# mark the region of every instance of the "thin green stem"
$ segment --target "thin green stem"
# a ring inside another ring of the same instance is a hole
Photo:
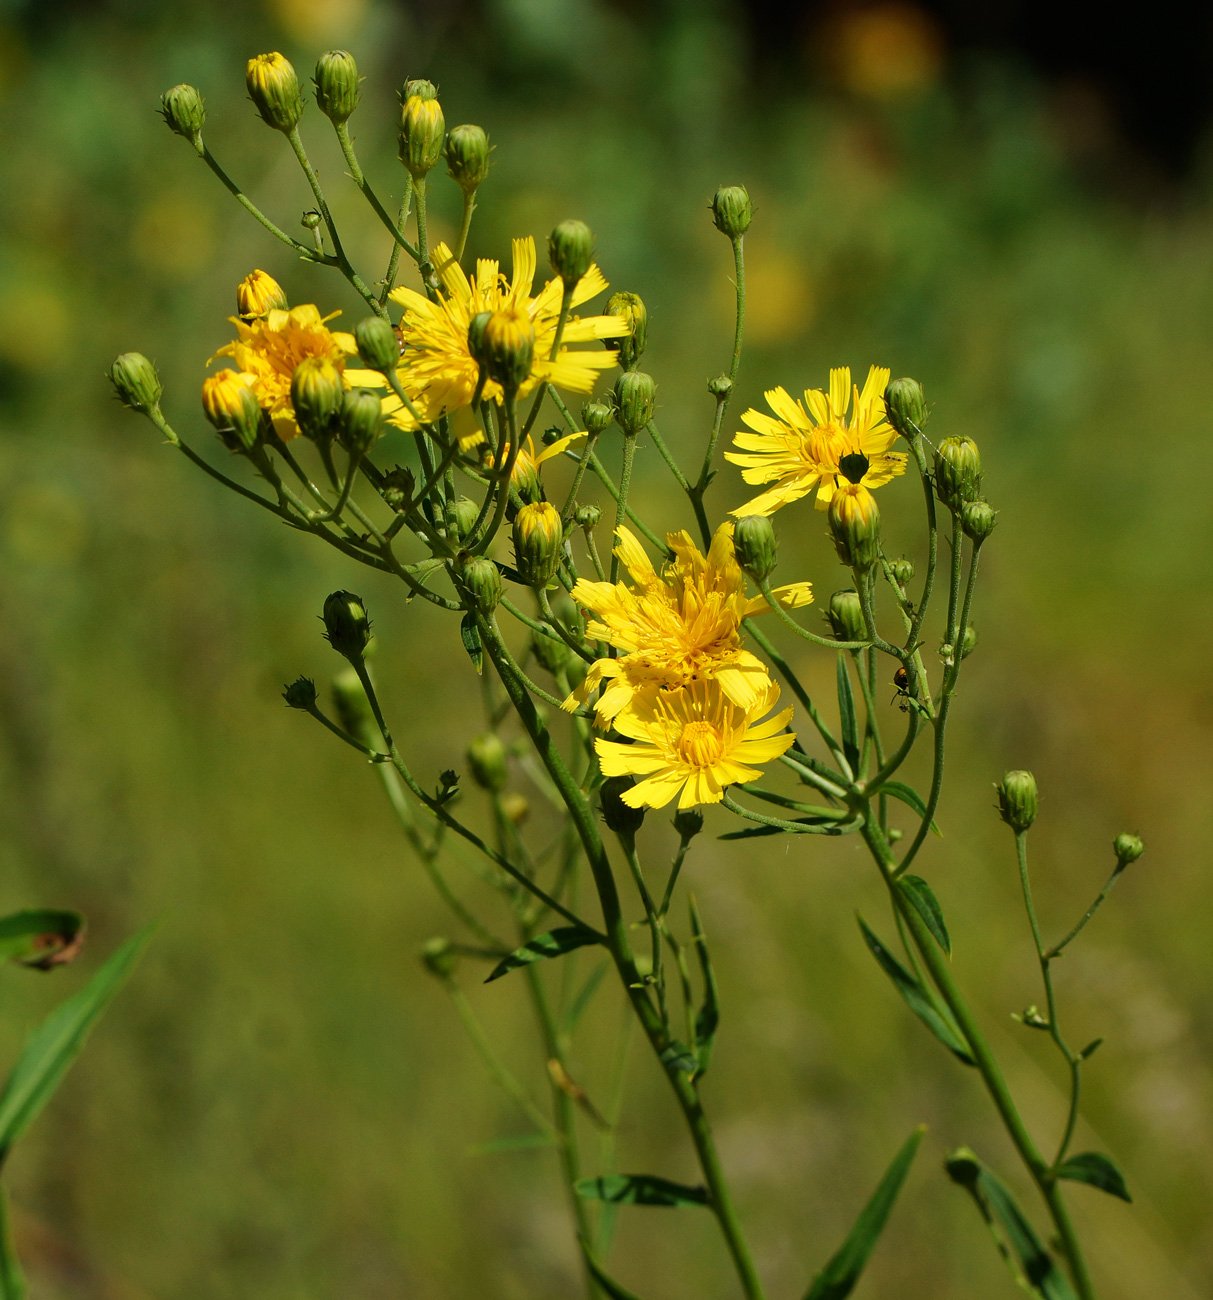
[[[627,505],[636,446],[636,436],[625,431],[623,441],[623,450],[622,465],[618,493],[616,497],[616,512],[614,532],[616,537],[627,513]],[[613,548],[611,557],[609,582],[613,583],[617,582],[620,563],[618,548]]]
[[[199,138],[195,148],[199,156],[212,172],[247,212],[275,238],[289,247],[305,260],[330,265],[337,265],[336,260],[307,246],[281,229],[252,202],[222,167]]]
[[[395,260],[389,267],[389,274],[384,278],[389,288],[393,279],[400,249],[407,252],[414,261],[419,261],[419,253],[402,232],[410,206],[411,187],[406,187],[406,197],[402,200],[399,221],[393,220],[366,179],[358,161],[346,122],[335,123],[335,130],[352,179],[393,239]]]

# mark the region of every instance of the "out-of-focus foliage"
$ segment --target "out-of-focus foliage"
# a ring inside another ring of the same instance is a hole
[[[79,906],[106,944],[159,917],[158,939],[106,1028],[8,1168],[16,1234],[38,1296],[523,1297],[567,1294],[574,1256],[545,1153],[479,1154],[515,1117],[487,1087],[443,997],[412,955],[442,919],[364,767],[277,700],[281,682],[334,669],[315,618],[325,593],[349,581],[338,557],[302,547],[164,453],[110,398],[103,372],[116,352],[138,347],[159,362],[171,419],[188,430],[205,359],[226,339],[234,284],[256,264],[283,280],[293,298],[360,314],[338,281],[289,262],[227,197],[155,114],[160,91],[185,79],[204,91],[211,147],[262,202],[310,202],[280,139],[260,126],[243,92],[244,59],[277,47],[304,73],[324,48],[352,48],[368,81],[353,127],[365,165],[394,192],[394,89],[409,75],[437,81],[449,122],[481,122],[497,147],[472,246],[491,256],[571,215],[590,223],[611,285],[644,294],[663,430],[678,447],[700,445],[712,407],[703,383],[727,362],[732,294],[727,249],[704,209],[718,183],[745,182],[756,204],[747,246],[750,316],[737,412],[771,386],[819,384],[829,365],[881,363],[925,381],[938,434],[977,438],[1000,525],[986,552],[980,646],[958,707],[958,754],[936,844],[941,894],[957,933],[986,936],[954,957],[978,981],[1020,1087],[1050,1113],[1053,1063],[1008,1015],[1036,995],[1026,942],[1006,929],[1017,882],[990,784],[1007,767],[1032,766],[1043,791],[1034,845],[1039,903],[1051,932],[1065,928],[1105,877],[1116,831],[1140,831],[1150,849],[1059,973],[1074,1023],[1108,1038],[1089,1070],[1084,1113],[1130,1176],[1138,1212],[1093,1196],[1077,1205],[1106,1296],[1200,1296],[1213,1284],[1206,1159],[1213,1137],[1213,972],[1204,931],[1211,704],[1206,665],[1210,452],[1205,381],[1213,355],[1213,206],[1200,177],[1166,194],[1103,182],[1118,157],[1012,60],[958,60],[915,8],[883,31],[854,18],[815,32],[795,95],[751,76],[739,14],[723,3],[619,7],[583,0],[499,0],[479,7],[289,0],[253,7],[7,5],[0,23],[0,220],[0,906]],[[720,844],[696,855],[691,883],[714,939],[729,1037],[711,1081],[722,1146],[773,1293],[789,1294],[839,1238],[910,1123],[931,1125],[907,1200],[865,1282],[869,1293],[969,1297],[1006,1285],[959,1196],[929,1163],[988,1134],[981,1104],[896,1004],[863,950],[851,918],[879,896],[848,841],[741,855]],[[364,583],[381,644],[378,671],[422,770],[460,765],[468,680],[419,650],[438,636],[436,616]],[[695,1273],[655,1234],[622,1215],[620,1248],[671,1297],[713,1294],[714,1242]],[[780,579],[834,580],[834,562],[819,519],[805,511],[803,538],[782,527]],[[362,218],[314,105],[303,123],[345,230]],[[620,1149],[669,1174],[659,1079],[633,1081],[652,1097],[652,1130],[619,1134]],[[58,995],[38,986],[7,1002],[0,1035],[5,1058]],[[530,1062],[499,997],[466,981],[508,1056]],[[459,195],[436,184],[437,234],[450,237]],[[946,1263],[931,1246],[942,1217],[965,1245]],[[587,1047],[583,1079],[604,1078],[613,1042]],[[713,490],[718,513],[742,498],[727,467]],[[638,489],[661,515],[651,451]],[[361,254],[385,257],[370,217]],[[786,1230],[800,1212],[822,1241]]]

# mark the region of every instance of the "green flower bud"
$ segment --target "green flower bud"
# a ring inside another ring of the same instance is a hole
[[[310,232],[314,232],[319,229],[322,224],[323,219],[321,213],[314,209],[309,209],[304,211],[301,217],[301,225]]]
[[[948,438],[939,444],[934,461],[936,491],[940,501],[950,510],[959,511],[965,503],[976,500],[979,496],[982,478],[981,461],[977,446],[971,439],[962,436]]]
[[[844,564],[860,572],[866,572],[876,565],[878,559],[880,528],[879,510],[872,494],[860,484],[845,483],[836,490],[830,500],[828,510],[828,522],[837,553]]]
[[[166,123],[173,132],[188,139],[197,147],[205,121],[205,104],[200,92],[192,85],[180,84],[164,92],[161,98],[161,113]]]
[[[245,322],[264,317],[271,310],[285,310],[288,306],[288,300],[284,289],[273,277],[263,270],[255,269],[238,284],[236,292],[237,314]]]
[[[225,369],[205,378],[202,385],[202,405],[207,419],[220,434],[231,449],[251,450],[257,443],[261,432],[262,411],[250,385],[250,377],[230,369]]]
[[[512,397],[530,375],[534,356],[535,330],[525,311],[519,308],[508,307],[495,312],[478,314],[469,328],[469,350],[488,377],[501,385],[507,396]]]
[[[474,780],[481,788],[493,792],[503,790],[507,780],[507,750],[497,733],[487,732],[473,739],[466,752],[466,758]]]
[[[976,629],[971,625],[966,625],[961,636],[960,643],[960,656],[962,660],[970,655],[976,647],[978,639],[978,635]]]
[[[283,691],[283,698],[288,707],[304,711],[310,711],[316,707],[317,693],[314,681],[302,676],[286,686]]]
[[[387,320],[377,315],[361,319],[354,328],[355,341],[361,357],[371,369],[384,373],[395,370],[400,360],[400,343],[396,332]]]
[[[553,579],[558,569],[563,550],[563,527],[560,515],[556,508],[545,500],[522,505],[513,521],[513,538],[516,568],[523,583],[534,588],[545,588]]]
[[[723,374],[709,380],[707,386],[709,394],[719,399],[727,397],[731,394],[734,385],[730,376]]]
[[[1138,836],[1127,833],[1121,833],[1114,839],[1113,846],[1117,861],[1117,870],[1122,870],[1142,856],[1144,852],[1144,843]]]
[[[345,397],[345,389],[341,374],[332,360],[327,357],[311,356],[301,361],[291,376],[291,402],[300,431],[308,438],[321,440],[329,436],[335,429]]]
[[[614,386],[615,408],[615,419],[626,435],[634,436],[649,424],[653,417],[655,405],[655,382],[650,374],[637,371],[626,371],[618,377]]]
[[[739,565],[760,585],[767,579],[776,567],[776,536],[770,518],[760,515],[750,515],[739,518],[734,525],[733,542],[735,556]]]
[[[451,510],[450,526],[455,539],[461,542],[469,537],[481,511],[477,502],[467,496],[460,496],[452,503]]]
[[[960,521],[963,532],[973,540],[976,545],[980,545],[992,532],[996,522],[997,515],[988,502],[981,499],[965,502],[960,511]]]
[[[345,393],[337,425],[339,439],[344,447],[351,452],[364,452],[370,448],[383,431],[384,419],[381,397],[378,391],[365,388],[354,388]]]
[[[688,842],[701,832],[704,824],[704,816],[698,808],[688,808],[677,811],[673,819],[674,828],[684,843]]]
[[[752,203],[747,191],[743,186],[729,186],[718,189],[713,198],[711,206],[714,224],[719,231],[733,240],[745,234],[751,224],[753,213]]]
[[[613,420],[614,414],[610,406],[600,401],[591,401],[584,404],[581,412],[583,421],[590,435],[601,434]]]
[[[895,580],[903,587],[912,580],[915,572],[914,565],[908,558],[903,557],[891,562],[890,570]]]
[[[926,423],[927,413],[923,388],[916,380],[909,378],[899,378],[890,382],[884,393],[885,410],[890,423],[897,432],[909,440],[918,435]]]
[[[837,640],[850,642],[867,640],[867,632],[861,601],[857,592],[852,589],[845,589],[832,593],[826,609],[826,617],[834,636]]]
[[[530,805],[526,797],[520,792],[514,791],[503,795],[500,800],[501,811],[507,820],[515,825],[521,825],[529,815]]]
[[[325,636],[332,648],[352,663],[363,658],[371,639],[371,623],[361,597],[344,590],[330,593],[324,603],[322,618],[325,628]]]
[[[407,467],[396,465],[384,475],[379,487],[382,498],[389,508],[398,513],[405,511],[411,503],[416,481],[412,470]]]
[[[599,793],[600,805],[605,825],[612,831],[625,836],[634,836],[642,826],[645,814],[644,808],[635,808],[624,802],[623,795],[634,786],[635,782],[631,776],[608,777],[603,783]]]
[[[424,177],[441,159],[445,140],[445,120],[432,83],[424,81],[411,81],[405,86],[406,96],[403,101],[399,134],[399,158],[415,180]]]
[[[639,295],[621,290],[611,295],[606,304],[605,314],[616,316],[627,323],[629,333],[621,338],[604,339],[604,344],[617,352],[620,366],[625,371],[634,369],[645,349],[647,341],[647,309]]]
[[[464,193],[470,195],[483,183],[488,174],[491,148],[486,132],[478,125],[464,124],[452,128],[447,135],[444,150],[448,173]]]
[[[432,81],[422,78],[406,80],[398,96],[403,106],[410,98],[417,97],[425,101],[432,101],[437,99],[438,89]]]
[[[567,220],[560,223],[551,231],[548,241],[549,260],[553,270],[561,279],[567,291],[573,289],[587,273],[593,261],[594,237],[590,229],[584,222],[577,220]]]
[[[589,504],[578,507],[574,516],[575,522],[578,526],[587,529],[596,527],[601,519],[601,509],[597,505]]]
[[[1032,772],[1017,770],[1007,773],[997,787],[998,805],[1001,818],[1017,834],[1027,831],[1036,819],[1038,808],[1038,794],[1036,781]]]
[[[435,937],[426,941],[421,950],[421,959],[426,971],[445,983],[452,978],[457,962],[457,956],[450,941],[443,937]]]
[[[381,742],[381,736],[365,689],[358,675],[352,667],[343,668],[333,679],[331,686],[334,711],[341,726],[368,748],[377,748]]]
[[[357,108],[360,95],[360,80],[355,59],[349,52],[342,50],[332,50],[322,55],[316,64],[314,79],[316,101],[321,111],[335,124],[345,123]]]
[[[109,378],[119,399],[128,407],[137,411],[146,412],[158,407],[163,390],[155,365],[143,354],[136,352],[127,352],[118,356],[110,367]]]
[[[460,582],[477,609],[484,613],[491,613],[500,601],[503,594],[503,583],[497,564],[483,556],[467,556],[457,569]]]
[[[296,127],[302,117],[304,105],[296,72],[291,63],[280,53],[272,52],[252,57],[246,65],[246,85],[251,99],[265,123],[275,129],[288,133]]]

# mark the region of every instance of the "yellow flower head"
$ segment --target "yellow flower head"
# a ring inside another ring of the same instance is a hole
[[[784,731],[793,716],[790,707],[763,721],[759,721],[778,701],[779,688],[768,681],[749,709],[741,708],[710,682],[698,682],[679,692],[647,691],[630,711],[615,720],[615,730],[632,741],[631,745],[598,738],[594,744],[604,776],[639,776],[644,778],[621,796],[630,807],[663,807],[677,796],[679,810],[721,801],[725,786],[756,780],[762,773],[757,767],[782,755],[794,742],[794,734]]]
[[[541,464],[558,457],[574,442],[587,435],[582,431],[560,437],[537,453],[533,438],[528,433],[521,444],[511,472],[510,484],[524,502],[536,501],[542,498],[540,470]],[[510,444],[504,441],[496,454],[486,448],[481,462],[486,472],[493,473],[509,462]],[[483,440],[483,434],[476,438],[460,439],[460,448],[466,450]]]
[[[269,412],[279,437],[286,441],[299,435],[299,429],[291,403],[291,381],[296,367],[306,358],[323,358],[331,361],[340,373],[344,370],[346,359],[357,351],[352,335],[329,330],[325,323],[340,313],[322,317],[314,305],[308,304],[287,310],[271,309],[263,316],[249,322],[232,318],[237,331],[237,339],[221,348],[214,356],[232,357],[238,369],[252,377],[252,388],[261,407]]]
[[[733,441],[739,452],[725,452],[726,459],[741,466],[746,483],[774,485],[731,513],[735,515],[768,514],[816,490],[816,507],[825,509],[840,482],[851,481],[872,490],[904,471],[907,455],[889,450],[898,435],[886,420],[883,397],[890,375],[889,369],[871,366],[862,391],[852,385],[849,367],[831,369],[829,391],[806,389],[803,404],[781,387],[764,393],[775,418],[752,408],[741,416],[751,432],[737,431]]]
[[[556,357],[551,357],[563,294],[561,280],[550,279],[537,294],[531,294],[537,267],[534,239],[513,240],[513,272],[510,281],[501,273],[497,260],[479,259],[474,280],[469,279],[444,243],[434,249],[433,262],[442,290],[436,303],[410,288],[397,287],[390,297],[405,310],[400,325],[403,352],[397,376],[423,422],[433,422],[443,414],[469,405],[475,394],[481,369],[468,348],[468,330],[473,318],[483,312],[520,312],[528,317],[535,336],[532,362],[517,391],[521,398],[545,381],[575,393],[590,393],[600,373],[615,365],[615,354],[605,350],[574,349],[570,346],[624,335],[628,325],[615,316],[568,317]],[[593,265],[573,291],[571,310],[605,290],[606,283],[598,267]],[[408,430],[417,427],[417,421],[408,409],[398,407],[389,418]],[[502,402],[502,385],[489,378],[482,393],[484,400]]]
[[[236,292],[238,317],[246,321],[263,316],[271,309],[285,310],[288,306],[287,296],[281,285],[273,277],[263,270],[255,269],[238,284]]]
[[[618,530],[617,549],[632,584],[580,580],[573,588],[571,596],[593,616],[586,629],[589,637],[604,640],[621,652],[620,657],[598,659],[590,668],[583,685],[564,702],[569,710],[605,682],[609,683],[596,707],[600,719],[616,718],[630,708],[636,695],[651,688],[675,690],[709,679],[741,710],[751,709],[771,684],[768,671],[759,659],[741,645],[741,620],[767,607],[764,598],[746,596],[743,575],[733,553],[731,522],[718,527],[707,554],[701,553],[684,531],[666,536],[673,558],[659,574],[636,538],[625,526]],[[778,590],[780,602],[794,608],[812,601],[811,584],[799,583]]]

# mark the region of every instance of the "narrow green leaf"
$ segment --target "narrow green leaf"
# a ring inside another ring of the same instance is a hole
[[[38,1114],[83,1046],[90,1030],[130,973],[151,933],[149,926],[124,943],[100,968],[85,987],[57,1007],[31,1035],[0,1093],[0,1162],[6,1157],[13,1144]]]
[[[1111,1159],[1101,1154],[1092,1152],[1073,1155],[1055,1170],[1057,1177],[1086,1184],[1131,1203],[1132,1199],[1122,1173]]]
[[[625,1288],[609,1276],[595,1258],[588,1245],[583,1240],[581,1244],[587,1266],[594,1280],[610,1300],[639,1300],[638,1296]]]
[[[460,629],[463,645],[471,660],[477,674],[481,674],[483,669],[483,649],[481,636],[476,621],[474,612],[470,611],[461,620]]]
[[[945,1164],[949,1176],[971,1194],[983,1216],[1000,1228],[1026,1279],[1045,1300],[1077,1300],[1068,1280],[1040,1240],[1010,1191],[970,1150],[962,1148],[949,1157]]]
[[[843,1300],[853,1290],[884,1227],[925,1132],[925,1126],[920,1126],[910,1136],[898,1152],[840,1248],[814,1280],[805,1300]]]
[[[85,932],[85,918],[79,912],[47,909],[27,909],[0,918],[0,960],[9,959],[24,965],[46,970],[69,963],[78,955],[83,943]]]
[[[837,670],[837,690],[844,754],[853,772],[857,772],[859,763],[859,748],[858,733],[853,694],[845,655],[839,653],[836,660]]]
[[[519,968],[534,962],[560,956],[581,947],[602,942],[602,935],[586,927],[574,925],[565,927],[560,927],[536,936],[503,959],[487,976],[485,982],[491,982]]]
[[[12,1242],[7,1192],[0,1187],[0,1300],[25,1300],[27,1292],[24,1276]]]
[[[1102,1037],[1098,1037],[1081,1050],[1080,1055],[1081,1059],[1085,1060],[1090,1058],[1098,1049],[1104,1041]]]
[[[815,833],[834,836],[840,834],[841,818],[815,816],[788,819],[795,825],[816,828]],[[742,840],[786,833],[782,828],[763,825],[758,825],[722,834],[716,837],[722,841]]]
[[[657,1176],[619,1174],[593,1178],[580,1179],[574,1185],[575,1193],[586,1199],[596,1199],[616,1204],[628,1204],[665,1207],[687,1205],[704,1205],[709,1203],[710,1195],[706,1187],[682,1185]]]
[[[892,955],[862,919],[858,918],[863,937],[869,949],[912,1011],[948,1050],[966,1065],[974,1065],[973,1059],[959,1029],[949,1015],[937,1008],[921,985]]]
[[[923,878],[913,875],[905,875],[898,880],[897,886],[918,913],[940,947],[947,955],[951,956],[951,944],[941,908],[930,886]]]
[[[704,986],[703,1001],[696,1015],[694,1024],[697,1047],[698,1066],[697,1074],[701,1076],[708,1069],[715,1037],[719,1024],[718,988],[708,946],[696,902],[692,895],[689,905],[692,936],[699,962]]]
[[[920,818],[925,817],[927,811],[925,802],[916,790],[903,783],[895,781],[886,781],[875,793],[884,793],[904,803],[917,813]],[[930,823],[931,830],[938,834],[942,833],[933,819]]]

